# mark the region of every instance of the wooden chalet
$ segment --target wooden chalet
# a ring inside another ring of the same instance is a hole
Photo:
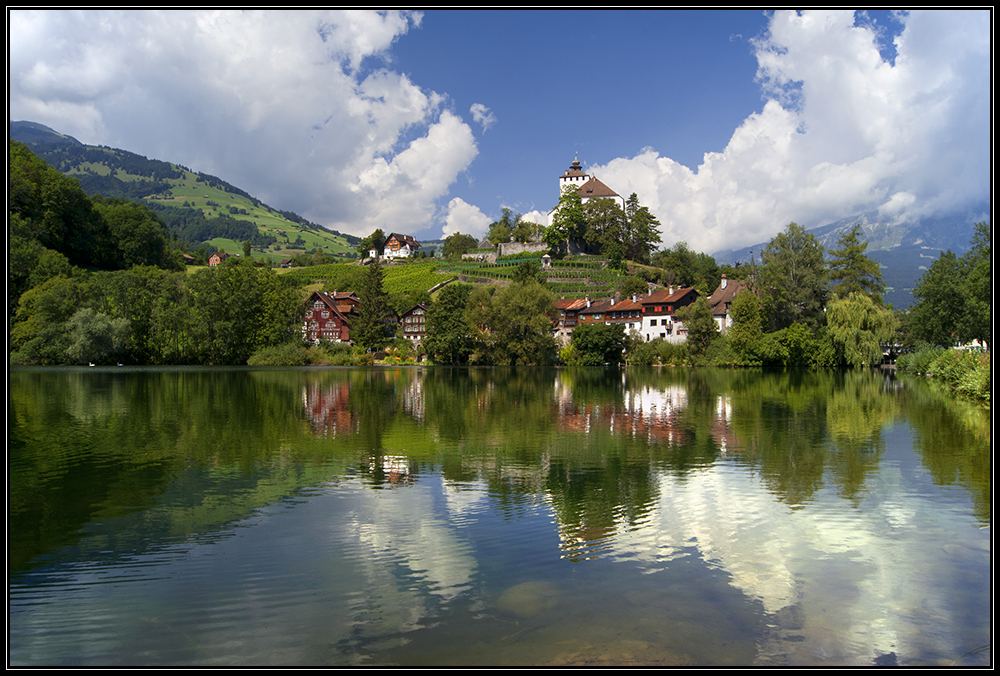
[[[428,305],[423,303],[419,303],[402,314],[399,319],[400,333],[403,337],[411,341],[414,346],[420,345],[426,333],[426,314],[429,309]]]
[[[332,292],[316,291],[310,297],[302,321],[303,338],[317,344],[322,340],[350,343],[350,324],[357,315],[357,310],[360,300],[353,292]]]

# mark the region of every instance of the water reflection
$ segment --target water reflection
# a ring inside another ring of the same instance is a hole
[[[632,663],[622,655],[604,661],[578,641],[609,621],[634,627],[624,641],[648,663],[816,664],[933,663],[962,655],[966,641],[987,626],[989,537],[978,528],[990,521],[988,417],[939,397],[925,383],[896,381],[872,372],[445,368],[439,369],[18,370],[11,373],[9,403],[9,552],[12,656],[48,655],[34,632],[61,619],[44,611],[55,600],[69,618],[107,610],[113,630],[158,656],[145,663],[259,663],[267,645],[276,664],[329,663],[462,663]],[[180,625],[210,599],[236,615],[254,607],[268,626],[286,626],[280,637],[205,619],[198,645],[150,637],[151,604]],[[105,594],[66,597],[53,580],[122,579],[136,562],[166,571],[108,587]],[[248,654],[212,653],[209,646],[234,642],[233,631],[260,648]],[[109,637],[92,664],[134,654]],[[202,598],[177,602],[173,579],[206,590]],[[468,642],[441,655],[439,632],[467,633]],[[663,646],[656,655],[637,645]]]

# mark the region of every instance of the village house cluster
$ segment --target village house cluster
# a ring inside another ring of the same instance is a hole
[[[585,324],[623,325],[626,335],[638,335],[644,341],[661,339],[677,343],[687,340],[687,329],[677,315],[678,310],[695,302],[700,293],[693,288],[671,288],[649,289],[645,295],[633,295],[627,298],[595,299],[560,299],[554,304],[557,315],[553,321],[553,333],[562,344],[568,343],[575,327]],[[303,338],[316,343],[322,340],[350,343],[350,324],[356,318],[359,299],[354,293],[318,292],[311,296],[302,323]],[[560,192],[568,186],[576,187],[584,202],[597,198],[611,198],[624,209],[624,199],[608,186],[583,171],[576,157],[572,164],[559,178]],[[708,301],[719,331],[725,333],[731,325],[730,306],[738,293],[745,288],[744,282],[727,280],[723,275],[720,286],[709,296]],[[421,344],[426,333],[426,314],[429,307],[421,302],[398,317],[386,318],[397,326],[396,334],[409,340],[415,347]],[[382,254],[384,259],[411,258],[419,252],[420,244],[410,235],[392,232],[386,239]],[[371,249],[368,256],[375,258],[379,256],[378,250]],[[556,216],[554,210],[547,215],[550,222]]]
[[[345,343],[351,343],[351,325],[357,319],[360,300],[354,292],[334,292],[316,291],[310,296],[301,323],[303,338],[316,344],[322,341]],[[421,343],[426,333],[426,313],[430,306],[423,303],[418,303],[398,317],[394,316],[385,318],[397,327],[396,335],[410,340],[415,346]]]
[[[644,341],[662,339],[672,342],[684,342],[687,338],[687,329],[677,315],[679,309],[693,303],[700,295],[694,288],[651,289],[646,295],[636,295],[623,299],[559,299],[555,304],[557,315],[553,321],[553,333],[561,343],[568,343],[575,327],[585,324],[623,325],[626,335],[636,334]],[[321,341],[350,343],[351,324],[356,319],[360,300],[354,292],[316,291],[310,297],[302,319],[303,338],[317,344]],[[741,281],[728,281],[724,276],[720,285],[709,297],[708,301],[719,331],[725,333],[732,324],[729,312],[731,303],[745,286]],[[429,305],[418,303],[398,317],[387,318],[396,328],[396,337],[404,337],[416,346],[422,343],[427,331],[426,318]]]
[[[616,298],[603,300],[581,299],[561,299],[556,301],[556,309],[559,313],[554,330],[557,337],[563,343],[569,342],[574,328],[583,324],[598,323],[609,325],[623,325],[626,335],[636,334],[644,341],[662,339],[672,342],[684,342],[687,338],[687,329],[677,315],[679,309],[695,302],[700,294],[693,288],[676,288],[671,286],[667,289],[649,290],[646,295],[636,295],[623,299]],[[729,312],[730,306],[738,293],[745,287],[743,282],[736,281],[730,282],[723,276],[720,286],[707,298],[720,333],[725,333],[732,324]]]

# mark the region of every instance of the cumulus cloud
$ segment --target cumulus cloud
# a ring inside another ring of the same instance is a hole
[[[695,171],[648,148],[631,158],[619,158],[589,169],[621,194],[637,192],[661,221],[665,245],[684,239],[697,250],[708,251],[736,248],[769,239],[792,220],[811,228],[867,210],[877,210],[899,221],[956,210],[989,197],[990,63],[989,15],[971,11],[915,12],[897,17],[905,25],[895,41],[895,61],[884,59],[879,49],[880,34],[870,25],[855,25],[855,14],[848,10],[774,13],[766,35],[755,42],[759,81],[766,99],[762,111],[752,114],[736,129],[724,151],[706,154]]]
[[[494,125],[497,121],[496,117],[488,107],[479,103],[474,103],[470,108],[474,121],[481,124],[484,132]]]
[[[485,235],[492,220],[477,207],[467,203],[460,198],[455,197],[448,204],[443,232],[446,237],[457,233],[470,235],[477,239],[481,239]]]
[[[389,68],[388,51],[397,39],[421,23],[420,13],[343,11],[249,12],[215,11],[12,11],[10,15],[10,118],[36,120],[87,143],[117,146],[219,175],[277,207],[294,209],[309,219],[346,232],[365,234],[378,227],[407,231],[424,225],[459,174],[468,168],[478,150],[470,128],[445,107],[445,96],[421,88],[406,76]]]

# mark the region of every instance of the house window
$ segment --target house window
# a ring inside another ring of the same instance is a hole
[[[305,316],[307,319],[312,317],[312,311],[310,310],[305,313]]]
[[[322,318],[326,319],[329,318],[329,311],[323,311],[321,314]]]

